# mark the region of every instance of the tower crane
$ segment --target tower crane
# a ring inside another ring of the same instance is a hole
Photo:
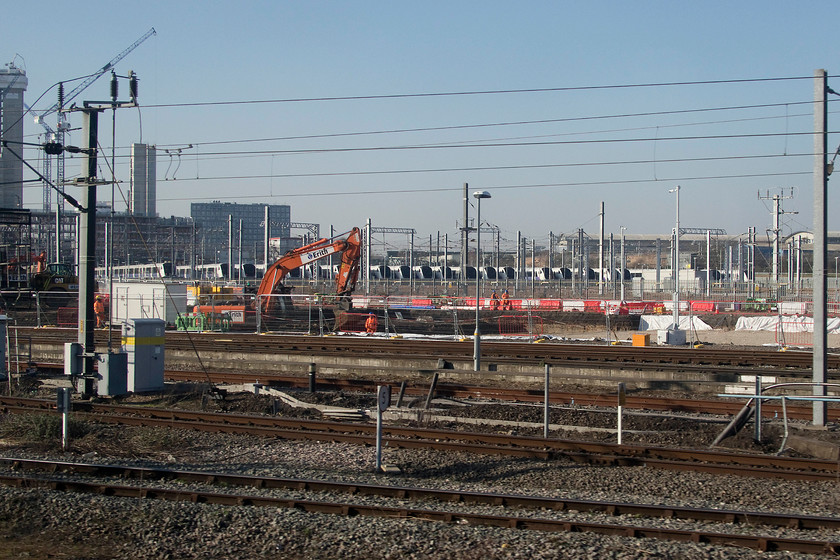
[[[155,28],[151,28],[131,45],[116,56],[100,69],[89,76],[81,83],[68,93],[64,93],[63,83],[59,83],[59,90],[58,101],[52,106],[36,115],[35,122],[43,127],[48,136],[47,141],[64,145],[64,134],[69,130],[70,126],[65,114],[60,111],[65,104],[70,102],[89,86],[105,73],[110,70],[120,61],[151,36],[156,34]],[[57,155],[56,184],[63,192],[65,177],[64,153]],[[43,191],[43,212],[50,212],[50,185],[45,185]],[[45,117],[57,111],[57,130],[55,131],[46,123]],[[45,153],[43,167],[45,177],[51,178],[50,157]],[[63,210],[64,200],[60,199],[58,203],[61,210]]]

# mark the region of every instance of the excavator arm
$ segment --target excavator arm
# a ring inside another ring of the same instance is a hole
[[[263,312],[269,312],[275,304],[276,298],[266,297],[259,297],[283,293],[283,280],[289,272],[306,264],[314,262],[336,253],[341,253],[341,264],[336,280],[336,293],[343,298],[348,299],[354,288],[358,277],[361,248],[361,234],[359,228],[353,228],[346,237],[329,239],[325,238],[288,252],[267,268],[257,292],[257,301],[261,302]]]

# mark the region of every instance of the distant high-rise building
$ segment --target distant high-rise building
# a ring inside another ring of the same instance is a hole
[[[7,63],[5,69],[0,69],[0,139],[9,142],[9,149],[0,148],[0,207],[7,208],[21,208],[23,193],[23,162],[17,157],[11,151],[22,157],[24,95],[28,82],[25,71],[16,67],[13,63]]]
[[[215,201],[207,203],[191,203],[191,215],[197,227],[197,242],[199,254],[203,255],[205,262],[226,261],[228,246],[228,222],[230,217],[232,228],[232,246],[238,255],[240,219],[242,224],[241,237],[241,247],[244,259],[253,262],[262,262],[264,233],[265,207],[269,207],[270,237],[278,237],[289,238],[291,219],[289,205],[242,204]]]
[[[136,215],[153,217],[157,215],[156,210],[156,148],[145,144],[133,143],[131,149],[131,194],[129,200],[130,204],[129,213]]]

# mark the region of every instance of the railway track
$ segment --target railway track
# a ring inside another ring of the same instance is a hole
[[[811,370],[813,353],[800,351],[779,352],[771,350],[712,348],[638,347],[546,342],[542,343],[482,341],[482,358],[488,362],[591,366],[602,365],[647,368],[677,367],[686,368],[736,368],[740,372],[745,368],[761,369],[766,374]],[[267,354],[282,352],[289,355],[393,358],[422,360],[472,362],[473,341],[455,341],[399,339],[372,337],[338,336],[263,335],[239,333],[187,333],[170,331],[166,333],[166,348],[179,351]],[[34,344],[62,343],[76,339],[76,331],[71,329],[37,329],[29,327],[16,327],[17,336]],[[840,372],[840,355],[830,355],[827,364],[830,371]],[[97,344],[107,344],[107,332],[98,331]]]
[[[661,469],[809,481],[834,481],[840,477],[840,465],[833,461],[736,453],[713,450],[685,449],[615,444],[409,427],[387,426],[383,428],[383,443],[393,448],[426,449],[549,459],[561,458],[576,462],[612,466],[642,466]],[[342,442],[368,446],[375,445],[375,428],[374,424],[292,419],[265,416],[232,414],[87,403],[74,403],[74,415],[79,418],[104,423],[175,428],[313,441]],[[13,414],[54,413],[54,400],[0,397],[0,411]]]
[[[255,383],[278,388],[308,389],[309,378],[282,375],[270,372],[220,372],[176,371],[172,370],[165,373],[167,379],[172,381],[193,382],[207,382],[238,385]],[[706,399],[639,396],[628,395],[624,406],[628,409],[727,415],[737,414],[743,407],[743,401],[710,400]],[[498,387],[483,387],[449,383],[440,383],[435,386],[435,395],[441,397],[495,399],[504,401],[538,403],[544,402],[544,390],[517,389]],[[617,393],[593,393],[558,391],[549,391],[549,402],[555,405],[569,405],[603,407],[616,407]],[[317,378],[317,386],[319,390],[375,392],[377,386],[387,382],[361,379]],[[810,406],[788,404],[785,409],[789,419],[812,420],[813,412]],[[406,384],[406,396],[420,396],[428,394],[428,385]],[[764,403],[762,407],[763,414],[781,416],[784,412],[780,405]],[[840,409],[829,407],[828,414],[830,420],[840,420]]]
[[[312,513],[385,517],[496,526],[514,529],[553,532],[563,531],[590,532],[628,537],[640,537],[751,548],[763,551],[790,551],[814,554],[837,553],[840,549],[840,541],[778,537],[755,533],[756,525],[801,530],[835,530],[840,528],[840,518],[799,515],[781,515],[758,512],[633,504],[606,501],[572,500],[529,496],[334,482],[239,475],[235,474],[3,458],[0,463],[9,472],[0,475],[0,483],[8,486],[34,488],[148,500],[152,499],[226,505],[233,507],[285,507]],[[371,496],[399,501],[397,507],[384,500],[382,504],[304,499],[277,494],[287,491],[332,495]],[[703,530],[653,527],[651,519],[703,522]],[[616,518],[607,523],[580,521],[580,512],[605,514],[613,518],[633,516],[633,525]],[[712,523],[737,524],[751,529],[736,533],[722,533],[707,526]],[[405,507],[406,500],[460,505],[432,508]],[[499,512],[492,514],[472,512],[467,505],[490,506]],[[230,491],[237,487],[260,489],[260,494],[246,494]],[[177,481],[177,488],[150,485],[150,481]],[[528,510],[538,511],[539,516],[528,515]],[[123,484],[125,480],[140,481],[130,485]],[[223,486],[225,492],[210,491]],[[119,484],[104,479],[120,479]]]
[[[164,375],[167,381],[241,385],[256,383],[280,389],[286,388],[305,389],[309,387],[309,378],[280,374],[269,371],[197,371],[167,370]],[[628,395],[624,406],[628,409],[662,411],[682,413],[733,415],[740,411],[745,403],[718,399],[681,398]],[[451,383],[438,383],[434,394],[439,397],[492,399],[516,402],[543,403],[545,391],[484,386],[473,386]],[[549,401],[554,405],[612,407],[616,405],[617,393],[601,393],[560,391],[549,391]],[[352,379],[317,377],[318,390],[347,391],[374,393],[378,385],[387,384],[387,380]],[[785,411],[789,419],[810,420],[814,416],[811,407],[804,405],[788,404]],[[406,384],[406,396],[420,396],[428,394],[429,386],[415,383]],[[36,362],[35,367],[40,371],[59,373],[63,372],[63,364],[47,362]],[[765,402],[762,406],[764,415],[781,417],[784,412],[781,405]],[[840,420],[840,409],[828,404],[828,418],[831,422]]]

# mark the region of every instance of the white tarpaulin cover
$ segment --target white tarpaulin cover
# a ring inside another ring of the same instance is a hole
[[[759,317],[739,317],[734,330],[765,331],[776,331],[780,320],[780,316],[763,316]],[[813,318],[805,316],[782,316],[784,332],[813,332]],[[840,318],[828,318],[827,325],[827,332],[831,334],[836,334],[840,333]]]
[[[641,315],[639,330],[665,330],[669,328],[673,325],[673,317],[665,315]],[[692,328],[697,331],[713,330],[710,326],[697,317],[679,316],[679,330],[688,330]]]

